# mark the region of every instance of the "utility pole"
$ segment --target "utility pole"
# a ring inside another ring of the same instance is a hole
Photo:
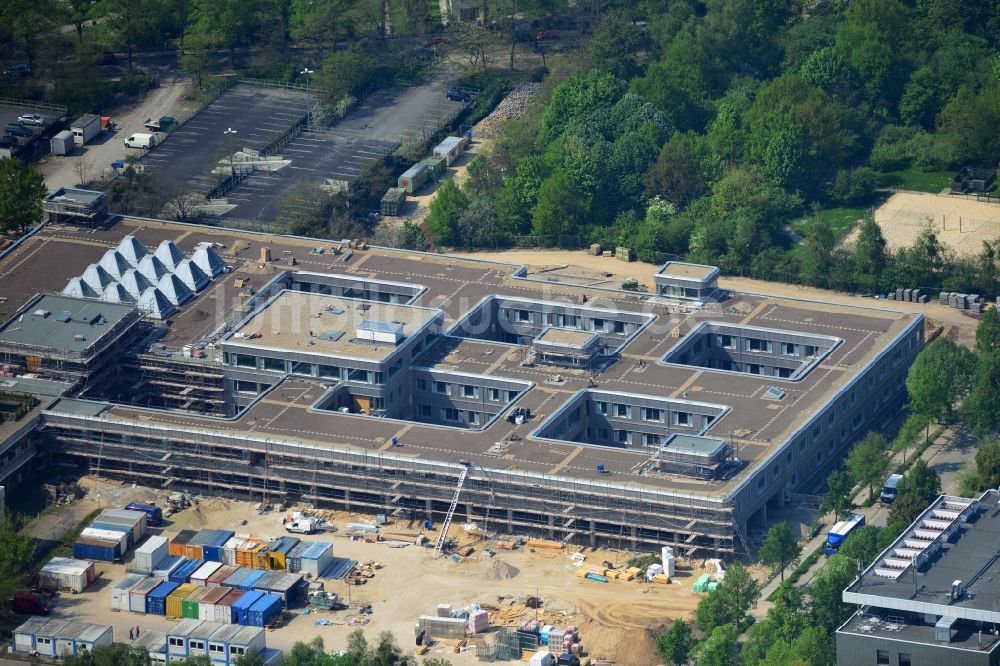
[[[229,127],[223,132],[227,137],[229,158],[231,171],[231,178],[233,182],[235,182],[234,157],[232,142],[233,137],[238,131],[230,127]]]
[[[310,81],[310,75],[315,71],[308,68],[305,68],[299,73],[306,76],[307,115],[306,113],[306,125],[307,129],[311,129],[311,102],[309,85]]]

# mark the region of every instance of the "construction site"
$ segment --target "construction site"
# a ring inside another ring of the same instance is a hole
[[[696,285],[702,301],[664,296],[672,279],[701,275],[712,283],[715,271],[666,266],[655,275],[658,295],[584,286],[551,273],[540,280],[518,266],[437,255],[128,218],[93,227],[48,224],[2,258],[0,351],[9,390],[45,393],[44,403],[28,436],[41,464],[62,465],[108,478],[259,503],[297,504],[413,520],[459,521],[569,544],[655,550],[667,544],[687,558],[747,556],[747,530],[766,526],[768,507],[781,508],[796,491],[815,487],[858,435],[891,419],[904,399],[903,377],[924,342],[921,315],[714,290],[712,284]]]

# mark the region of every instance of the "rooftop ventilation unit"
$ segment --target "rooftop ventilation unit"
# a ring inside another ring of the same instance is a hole
[[[397,322],[382,322],[367,320],[363,320],[357,328],[356,335],[356,339],[398,345],[403,338],[404,325]]]
[[[64,323],[69,323],[72,319],[70,312],[66,311],[60,313],[60,314],[56,316],[56,321]]]
[[[784,398],[786,394],[785,392],[775,387],[768,387],[764,392],[762,398],[766,400],[780,400]]]
[[[51,314],[50,311],[43,309],[39,309],[32,312],[32,315],[44,318],[48,317]]]

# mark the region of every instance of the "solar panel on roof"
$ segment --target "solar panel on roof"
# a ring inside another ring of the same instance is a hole
[[[368,320],[363,320],[357,329],[360,330],[387,333],[394,333],[403,329],[403,324],[396,322],[383,322]]]

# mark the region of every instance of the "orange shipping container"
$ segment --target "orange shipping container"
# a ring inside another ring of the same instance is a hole
[[[184,555],[187,559],[196,560],[204,560],[203,550],[201,546],[197,546],[186,545],[184,549]]]
[[[246,549],[238,549],[236,552],[236,564],[239,566],[249,568],[255,568],[255,556],[258,551],[264,547],[264,544],[258,543]]]
[[[190,540],[194,537],[197,532],[193,530],[182,530],[170,540],[168,551],[169,554],[181,557],[185,557],[186,547]],[[200,557],[195,559],[201,559]]]

